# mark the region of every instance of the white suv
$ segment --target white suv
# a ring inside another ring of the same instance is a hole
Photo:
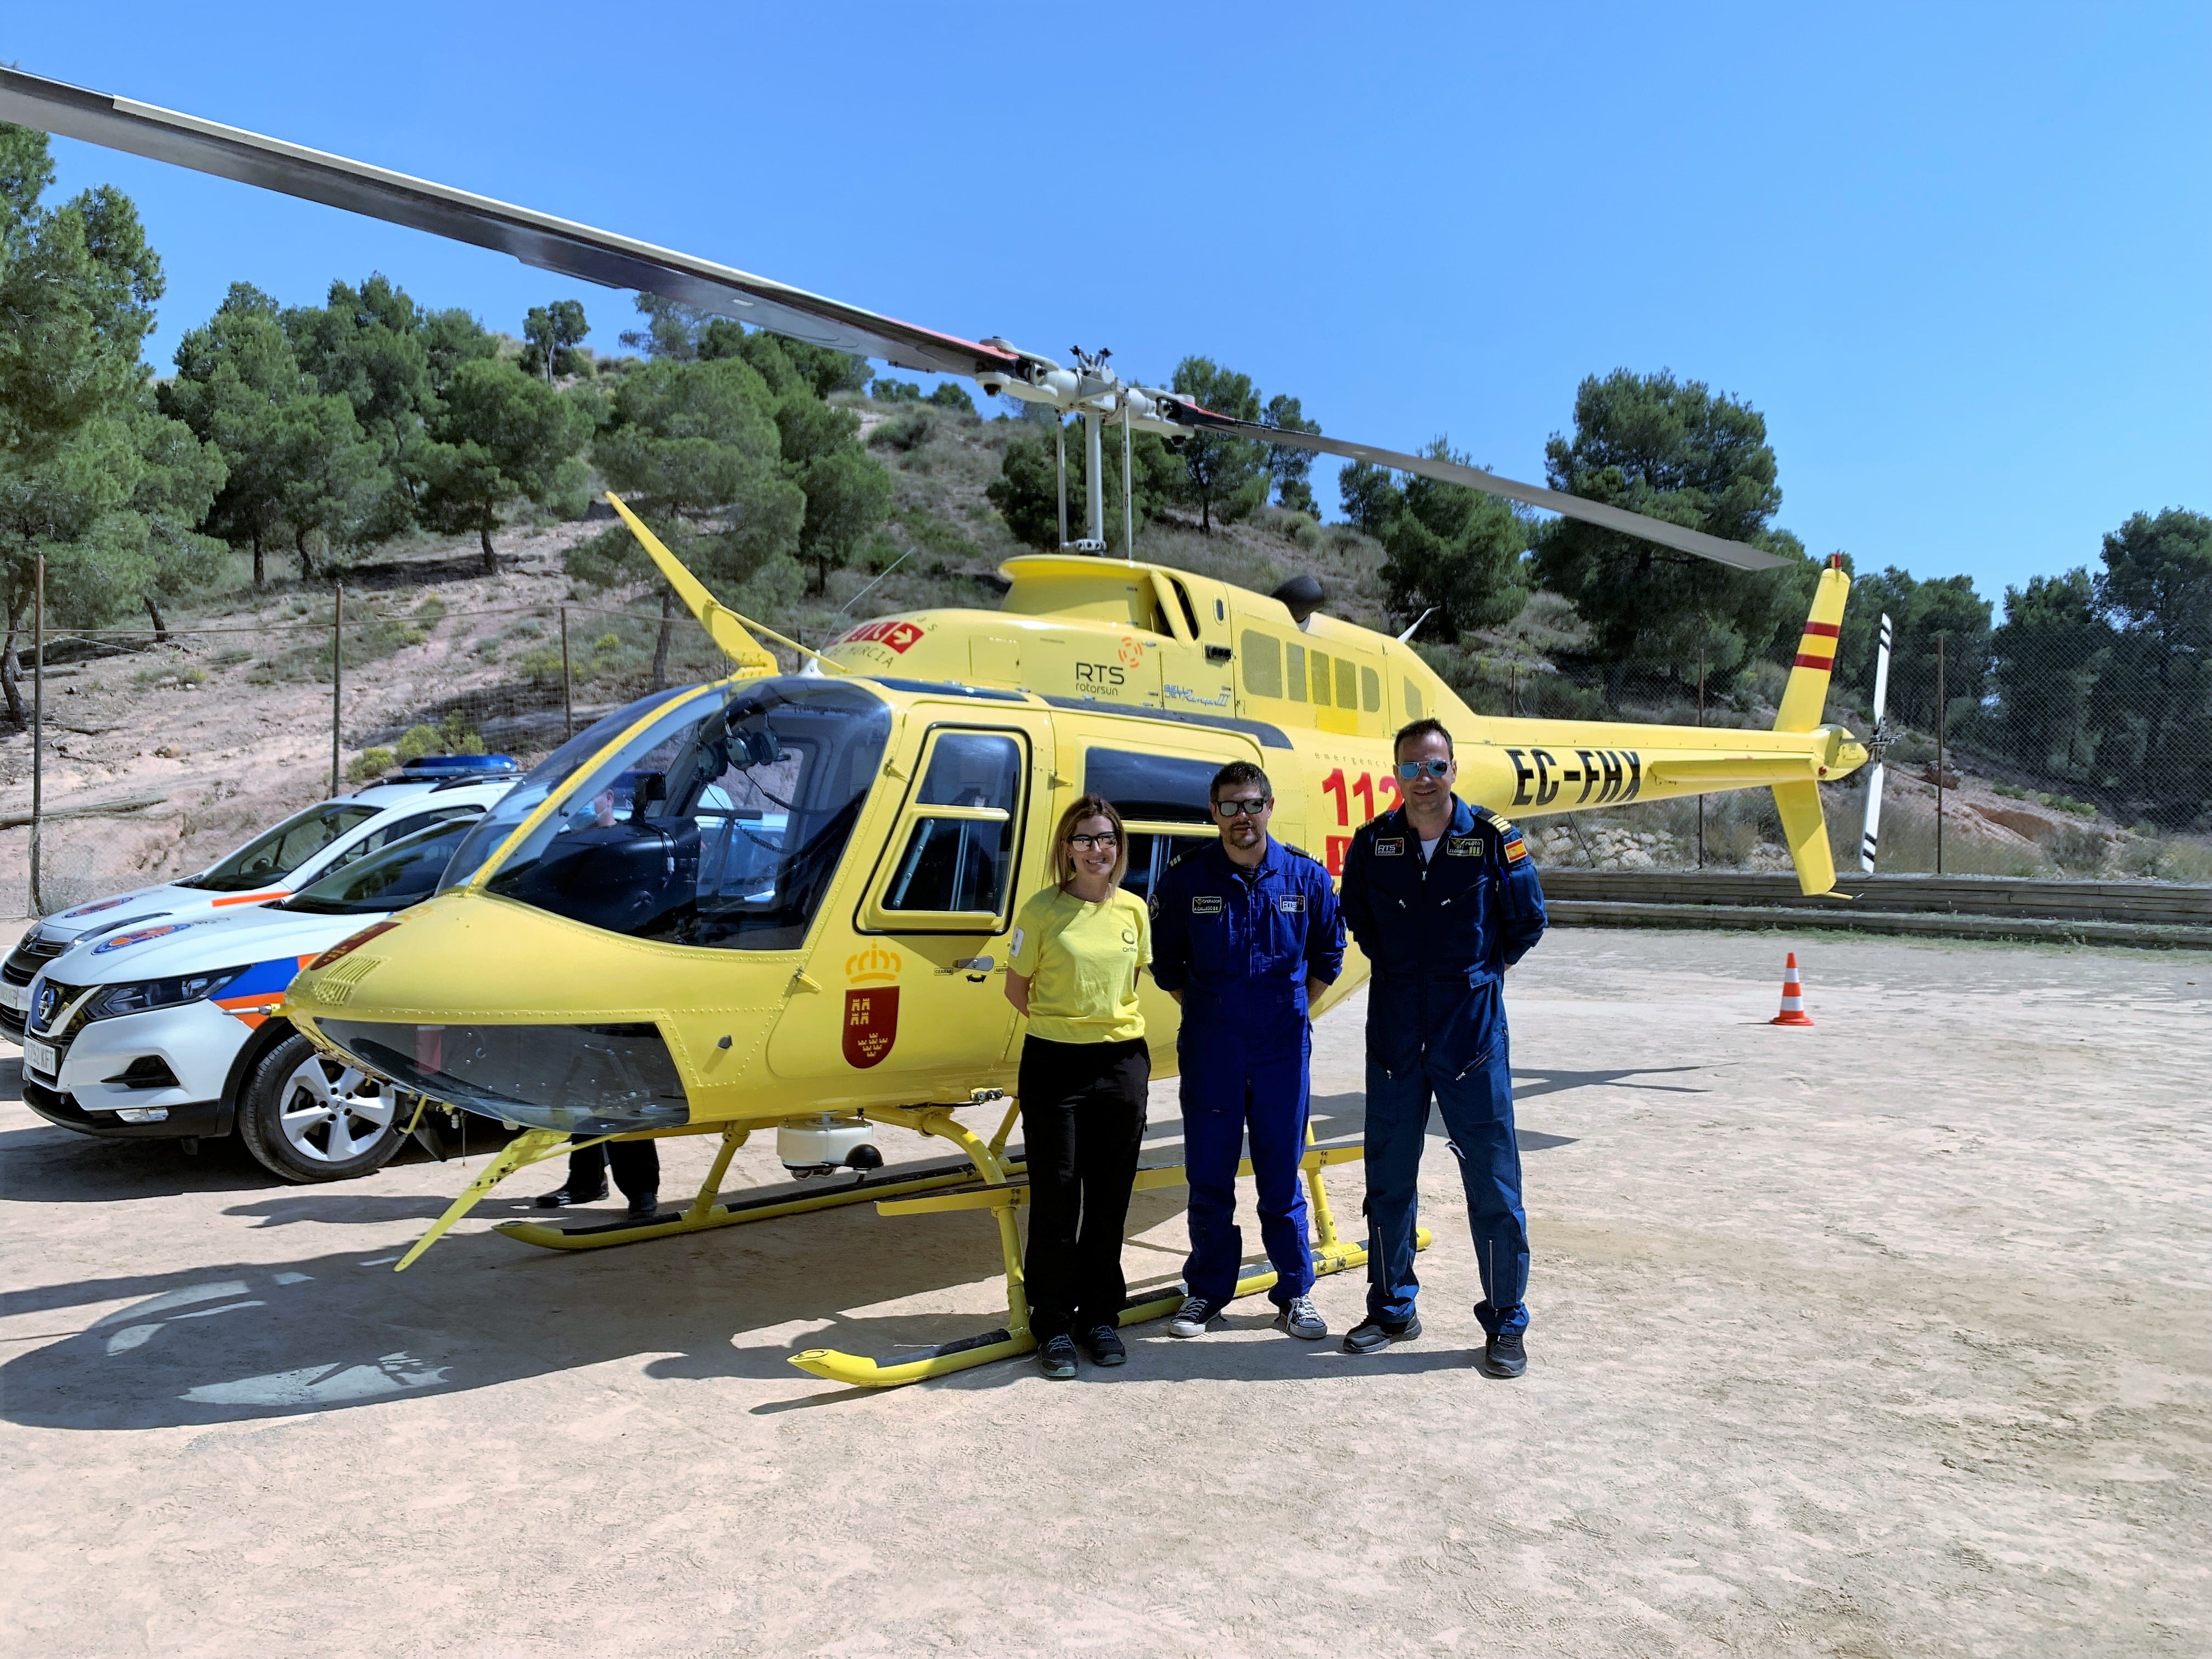
[[[353,1068],[323,1057],[274,1012],[299,969],[341,940],[433,894],[454,851],[509,780],[447,787],[390,821],[399,837],[349,860],[296,894],[244,908],[150,919],[118,930],[89,932],[40,966],[28,987],[23,1100],[52,1124],[99,1138],[196,1139],[236,1132],[256,1159],[283,1179],[306,1183],[365,1176],[390,1159],[404,1137],[416,1103]]]
[[[35,922],[0,967],[0,1035],[21,1042],[31,981],[42,967],[82,940],[163,922],[188,920],[283,898],[397,839],[447,818],[459,791],[492,786],[495,796],[520,775],[513,757],[502,756],[428,756],[353,793],[312,806],[279,823],[198,874],[93,902]]]

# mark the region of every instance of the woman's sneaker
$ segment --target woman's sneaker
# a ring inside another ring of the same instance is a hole
[[[1062,1334],[1048,1338],[1037,1350],[1038,1366],[1043,1376],[1053,1380],[1070,1380],[1078,1375],[1078,1351],[1071,1337]]]
[[[1127,1356],[1127,1349],[1115,1327],[1103,1323],[1081,1334],[1079,1344],[1095,1364],[1103,1367],[1117,1366],[1126,1363]]]
[[[1166,1329],[1169,1334],[1180,1338],[1195,1338],[1204,1334],[1211,1323],[1220,1313],[1220,1304],[1192,1296],[1187,1299],[1167,1323]]]
[[[1309,1296],[1297,1296],[1280,1306],[1274,1324],[1276,1328],[1300,1340],[1320,1340],[1328,1335],[1328,1328]]]

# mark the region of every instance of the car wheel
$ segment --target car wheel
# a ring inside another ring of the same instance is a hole
[[[303,1036],[295,1034],[278,1043],[254,1067],[237,1112],[239,1131],[248,1150],[261,1164],[286,1181],[302,1184],[343,1180],[372,1173],[391,1159],[404,1139],[397,1091],[358,1068],[320,1054]]]

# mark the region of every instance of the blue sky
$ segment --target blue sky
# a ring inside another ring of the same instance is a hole
[[[1545,437],[1569,427],[1577,380],[1621,366],[1703,380],[1760,408],[1779,457],[1784,527],[1868,566],[1972,575],[1984,592],[2095,558],[2100,536],[2136,509],[2212,508],[2212,8],[2008,6],[1568,8],[1243,6],[435,6],[180,8],[96,3],[15,9],[0,49],[23,69],[320,147],[683,249],[971,337],[997,332],[1048,356],[1103,343],[1127,373],[1163,380],[1182,354],[1201,351],[1303,401],[1330,433],[1407,449],[1440,434],[1496,471],[1540,483]],[[512,332],[530,305],[580,297],[605,350],[632,320],[629,295],[573,284],[489,252],[58,140],[62,186],[112,180],[137,199],[169,274],[155,362],[241,278],[295,304],[380,269],[429,305],[461,305]]]

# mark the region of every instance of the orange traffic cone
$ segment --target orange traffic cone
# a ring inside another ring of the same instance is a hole
[[[1789,1026],[1812,1026],[1814,1023],[1804,1011],[1802,988],[1796,959],[1793,951],[1788,954],[1779,1012],[1769,1024]]]

